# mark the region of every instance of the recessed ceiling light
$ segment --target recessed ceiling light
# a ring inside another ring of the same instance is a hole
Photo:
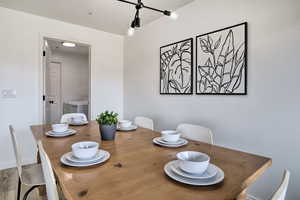
[[[66,47],[76,47],[76,44],[71,42],[62,42],[62,45]]]

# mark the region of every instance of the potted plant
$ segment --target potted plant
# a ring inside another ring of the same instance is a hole
[[[111,112],[107,111],[104,112],[97,116],[96,121],[98,122],[101,136],[102,138],[102,140],[114,140],[117,126],[118,119],[117,118],[118,114],[112,111]]]

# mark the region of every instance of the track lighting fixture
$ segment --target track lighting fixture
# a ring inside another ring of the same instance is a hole
[[[174,20],[178,18],[178,15],[174,12],[173,12],[166,10],[162,10],[154,8],[147,6],[144,5],[141,0],[138,0],[137,3],[132,2],[124,0],[117,0],[119,1],[133,5],[135,5],[136,9],[136,11],[134,19],[131,24],[131,25],[128,30],[128,36],[130,36],[134,35],[135,29],[135,28],[139,28],[141,25],[141,20],[139,16],[140,12],[140,9],[144,8],[152,10],[158,12],[162,13],[167,16],[168,16],[172,19],[174,19]]]

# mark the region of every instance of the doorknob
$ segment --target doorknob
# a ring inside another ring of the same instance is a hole
[[[54,104],[54,102],[55,101],[51,100],[50,99],[49,104]]]

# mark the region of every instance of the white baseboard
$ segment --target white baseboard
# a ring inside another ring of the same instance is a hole
[[[1,163],[0,164],[0,170],[2,170],[16,167],[16,161],[7,161],[9,162]],[[29,164],[36,163],[36,159],[30,158],[25,159],[23,161],[23,165],[27,165]]]
[[[247,194],[247,198],[245,199],[250,200],[262,200],[250,194]]]

